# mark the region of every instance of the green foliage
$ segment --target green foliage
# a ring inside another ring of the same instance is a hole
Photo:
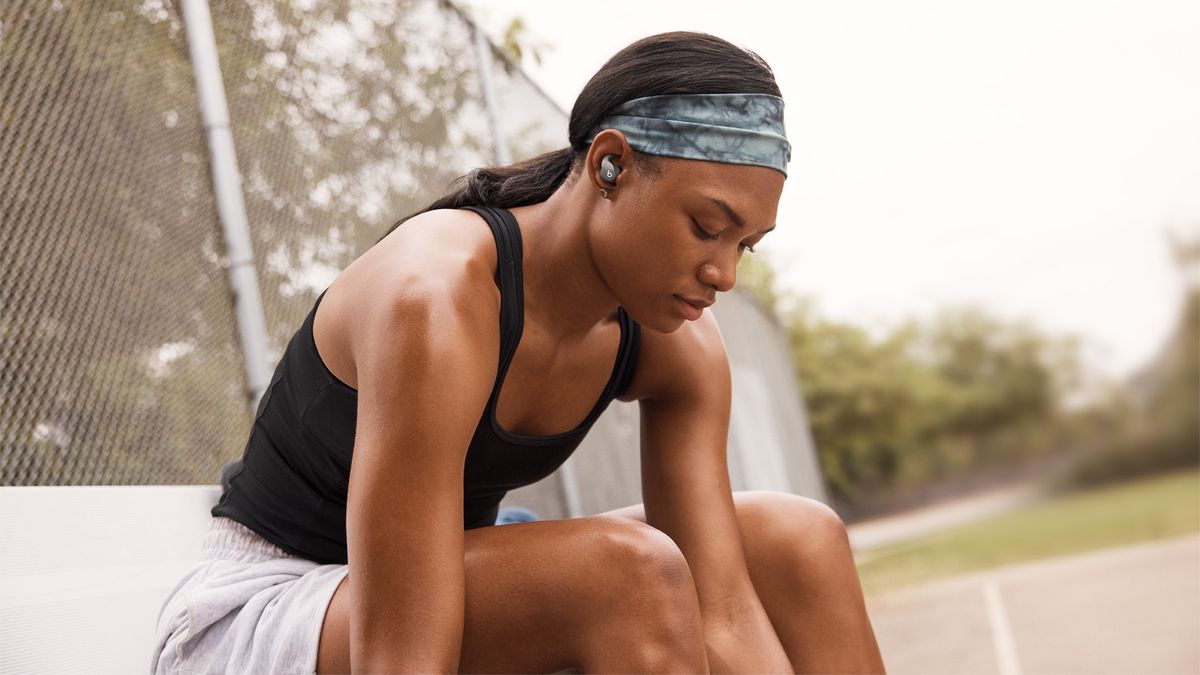
[[[973,307],[947,308],[925,323],[912,319],[875,337],[862,327],[821,317],[811,302],[776,290],[774,271],[761,255],[744,257],[738,268],[739,287],[781,317],[790,341],[792,355],[827,484],[843,512],[854,516],[884,496],[904,495],[965,474],[1049,454],[1062,448],[1065,420],[1060,401],[1080,383],[1079,340],[1046,336],[1026,323],[1004,321]]]
[[[879,494],[901,493],[1024,456],[1055,421],[1062,389],[1075,379],[1074,342],[1042,336],[1025,324],[1001,322],[978,309],[948,308],[926,324],[911,320],[876,338],[857,326],[820,318],[808,303],[801,303],[785,318],[794,361],[806,399],[810,423],[830,489],[838,502],[852,514]]]
[[[1112,394],[1084,408],[1069,409],[1065,402],[1081,392],[1084,380],[1079,338],[1048,336],[1029,323],[1003,320],[978,307],[949,307],[925,321],[911,320],[875,335],[858,326],[821,317],[809,301],[778,293],[773,271],[762,256],[747,256],[739,267],[739,286],[780,316],[789,336],[792,354],[827,485],[843,514],[853,517],[918,494],[939,483],[1053,458],[1077,462],[1064,478],[1071,483],[1098,483],[1200,462],[1200,292],[1191,291],[1177,333],[1158,360],[1126,386],[1103,382]]]
[[[1089,425],[1080,429],[1079,462],[1066,480],[1081,484],[1096,484],[1180,466],[1195,466],[1200,463],[1200,291],[1193,291],[1188,296],[1184,312],[1174,338],[1156,361],[1134,378],[1131,390],[1114,392],[1108,399],[1087,411]]]

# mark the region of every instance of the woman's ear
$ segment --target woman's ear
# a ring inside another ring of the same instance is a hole
[[[624,134],[619,130],[607,129],[600,132],[595,138],[588,151],[585,167],[588,179],[603,196],[607,197],[622,186],[627,179],[629,163],[632,156],[632,150]]]

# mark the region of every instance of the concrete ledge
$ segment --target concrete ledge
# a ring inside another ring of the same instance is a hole
[[[0,636],[0,673],[119,673],[146,672],[150,664],[150,652],[159,609],[168,594],[200,556],[200,547],[211,516],[209,511],[219,498],[220,486],[90,486],[82,487],[0,487]]]

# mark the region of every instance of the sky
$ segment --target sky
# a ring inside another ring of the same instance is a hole
[[[782,288],[812,299],[821,314],[881,332],[907,317],[927,318],[943,307],[973,304],[1009,321],[1030,321],[1051,335],[1083,337],[1085,362],[1104,375],[1122,378],[1153,357],[1177,321],[1184,289],[1165,233],[1200,234],[1200,2],[761,2],[660,1],[584,3],[522,0],[464,3],[489,33],[496,34],[516,15],[527,23],[526,43],[543,46],[543,62],[525,62],[529,75],[567,112],[584,83],[616,51],[640,37],[673,29],[710,32],[758,53],[772,66],[786,101],[786,127],[794,149],[775,230],[758,249],[778,272]]]

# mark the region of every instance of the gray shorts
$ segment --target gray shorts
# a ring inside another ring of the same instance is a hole
[[[348,565],[321,564],[287,553],[239,523],[226,517],[213,517],[203,545],[203,558],[170,593],[159,615],[152,667],[154,673],[266,673],[310,675],[315,672],[320,632],[331,597],[348,572]]]

